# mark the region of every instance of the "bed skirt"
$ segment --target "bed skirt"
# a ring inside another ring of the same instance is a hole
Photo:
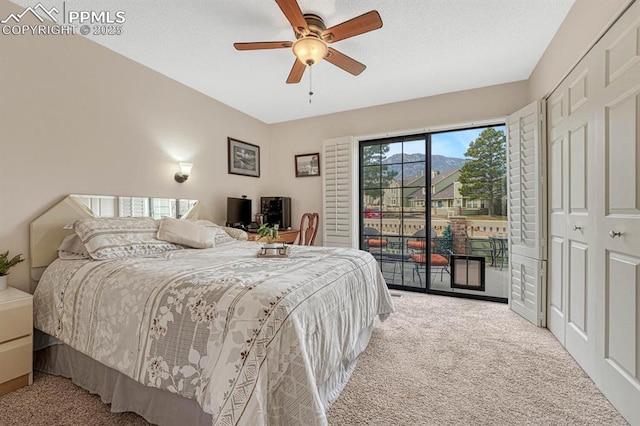
[[[178,424],[201,426],[212,426],[212,416],[204,412],[196,401],[160,389],[148,387],[111,368],[100,363],[64,344],[56,344],[34,352],[34,369],[49,374],[70,378],[73,383],[94,394],[99,395],[104,403],[111,404],[111,412],[134,412],[153,424],[170,426]],[[347,383],[355,368],[357,358],[366,348],[372,335],[373,323],[360,332],[354,353],[343,362],[326,382],[318,385],[318,390],[326,410],[333,404]]]
[[[87,390],[91,393],[99,395],[104,403],[111,404],[111,412],[135,412],[151,423],[161,425],[185,425],[212,426],[212,415],[203,412],[199,404],[195,401],[167,391],[149,387],[137,382],[129,377],[94,360],[64,344],[59,344],[37,351],[34,355],[34,369],[50,374],[69,378],[77,385]]]

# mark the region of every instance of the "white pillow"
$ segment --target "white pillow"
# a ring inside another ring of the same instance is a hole
[[[58,255],[60,259],[68,260],[85,259],[89,259],[91,258],[87,250],[82,241],[76,233],[66,236],[61,243],[58,248]]]
[[[151,218],[132,218],[106,218],[84,219],[79,220],[74,223],[74,230],[84,244],[92,259],[101,260],[125,257],[146,256],[160,254],[168,251],[182,249],[183,247],[156,238],[158,226],[155,220]]]
[[[228,235],[234,239],[242,241],[247,241],[248,239],[248,234],[244,230],[240,229],[223,226],[223,227],[220,228],[225,231]]]
[[[216,232],[211,228],[203,226],[193,222],[166,217],[162,217],[157,235],[158,239],[199,249],[215,247],[215,240]]]
[[[208,220],[200,219],[194,220],[187,220],[190,222],[194,223],[212,230],[215,234],[215,244],[217,245],[221,244],[236,241],[229,233],[225,232],[224,228]]]

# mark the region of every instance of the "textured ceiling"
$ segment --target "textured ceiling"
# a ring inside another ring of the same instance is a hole
[[[299,0],[302,12],[319,14],[329,27],[374,9],[380,13],[383,23],[382,29],[335,43],[331,46],[368,66],[360,76],[355,77],[324,61],[313,67],[313,103],[309,103],[309,73],[308,69],[299,85],[284,84],[295,58],[289,49],[236,52],[233,42],[294,40],[292,29],[274,0],[150,0],[124,1],[66,0],[65,10],[124,10],[126,15],[122,36],[87,36],[92,40],[266,123],[273,123],[456,91],[527,79],[575,0]],[[41,0],[45,6],[62,8],[62,1]],[[37,3],[33,0],[13,1],[25,7]]]

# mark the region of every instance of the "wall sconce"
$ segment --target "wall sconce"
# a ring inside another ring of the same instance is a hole
[[[179,183],[181,183],[185,182],[188,178],[191,172],[193,165],[192,163],[185,163],[183,162],[179,163],[180,171],[174,175],[175,180]]]

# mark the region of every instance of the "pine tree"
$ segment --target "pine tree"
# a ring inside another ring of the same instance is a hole
[[[439,237],[437,245],[435,248],[435,252],[441,254],[445,254],[448,250],[452,250],[453,244],[453,233],[450,224],[447,224],[442,233],[442,237]]]
[[[377,144],[363,147],[363,177],[364,195],[368,198],[370,203],[375,203],[383,198],[384,192],[382,188],[389,187],[392,181],[394,180],[398,173],[392,170],[388,170],[388,166],[383,163],[390,148],[388,144],[380,145]]]
[[[459,180],[461,186],[459,191],[461,195],[472,200],[485,200],[489,216],[493,216],[497,212],[501,212],[506,183],[506,138],[503,131],[490,127],[481,132],[477,139],[472,142],[464,155],[471,159],[465,163],[461,169],[461,174]]]

